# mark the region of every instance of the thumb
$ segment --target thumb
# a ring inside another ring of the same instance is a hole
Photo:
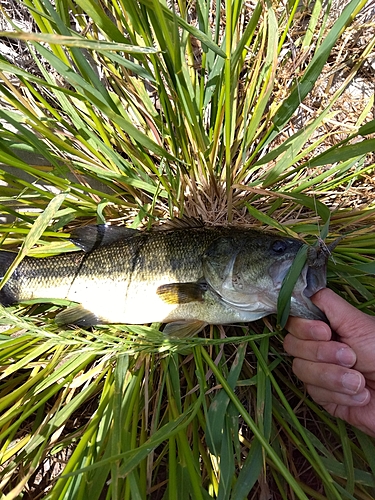
[[[352,338],[360,333],[363,325],[369,323],[375,331],[375,319],[359,310],[350,304],[344,299],[328,288],[324,288],[315,294],[312,300],[326,315],[329,320],[331,328],[342,338]]]

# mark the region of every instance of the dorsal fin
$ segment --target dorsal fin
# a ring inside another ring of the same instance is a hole
[[[70,240],[84,251],[89,252],[101,246],[109,245],[117,241],[126,239],[138,233],[138,230],[129,228],[122,226],[109,226],[104,224],[102,225],[90,225],[75,229],[71,233]]]
[[[186,229],[187,228],[201,228],[205,226],[204,221],[199,217],[192,217],[184,216],[181,218],[176,218],[169,220],[164,221],[160,226],[156,226],[155,229],[160,230]]]

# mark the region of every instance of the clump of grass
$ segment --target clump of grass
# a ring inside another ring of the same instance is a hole
[[[319,237],[346,236],[335,250],[329,269],[329,286],[366,312],[374,313],[374,243],[371,235],[375,210],[368,182],[374,167],[375,122],[371,117],[373,97],[366,100],[347,128],[340,128],[340,103],[349,84],[365,67],[375,43],[371,36],[358,46],[348,33],[361,29],[351,22],[367,2],[352,0],[334,22],[319,1],[310,11],[301,11],[297,2],[174,3],[169,6],[156,0],[95,2],[91,0],[25,0],[24,4],[37,28],[32,32],[20,31],[15,23],[3,36],[9,45],[16,39],[33,61],[33,70],[26,71],[22,61],[0,56],[0,162],[1,243],[5,247],[21,246],[20,255],[52,255],[72,248],[63,229],[89,222],[107,222],[150,227],[164,218],[186,215],[202,217],[206,222],[264,225],[313,242]],[[273,318],[241,328],[212,326],[197,338],[167,339],[156,326],[101,326],[89,331],[58,328],[53,319],[59,304],[21,305],[1,310],[0,463],[3,498],[160,498],[227,499],[262,498],[272,492],[273,498],[372,498],[375,486],[374,441],[324,413],[302,393],[301,385],[291,376],[290,362],[283,353],[280,333]],[[341,67],[341,59],[328,69],[344,38],[355,46],[353,58],[333,86],[328,72]],[[4,18],[10,15],[9,3],[0,8]],[[328,91],[315,107],[323,86]]]

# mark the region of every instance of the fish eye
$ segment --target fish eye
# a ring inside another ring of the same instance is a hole
[[[272,249],[275,253],[279,254],[283,254],[285,251],[287,247],[287,246],[286,242],[282,240],[277,240],[272,243]]]

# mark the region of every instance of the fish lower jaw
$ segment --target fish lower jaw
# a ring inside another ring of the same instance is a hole
[[[296,299],[296,298],[292,296],[291,303],[290,314],[291,316],[300,317],[305,319],[318,320],[323,321],[327,323],[328,321],[324,313],[308,298],[304,296],[301,298]]]

